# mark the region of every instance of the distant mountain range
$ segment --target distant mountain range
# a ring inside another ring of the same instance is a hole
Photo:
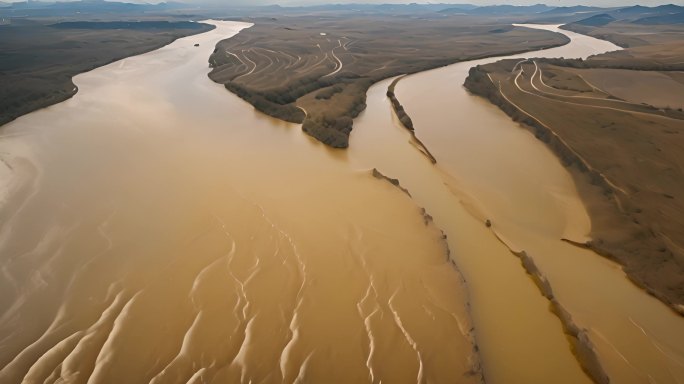
[[[556,7],[544,13],[549,15],[558,14],[569,14],[588,13],[600,11],[605,11],[605,8],[596,7],[590,6],[566,6],[562,7]]]
[[[61,1],[55,2],[33,1],[26,1],[6,3],[0,2],[0,7],[5,6],[16,10],[35,11],[43,10],[62,11],[69,11],[73,10],[84,11],[96,11],[100,12],[113,11],[124,11],[135,10],[158,9],[181,8],[188,7],[187,4],[176,2],[163,2],[156,4],[149,4],[133,3],[99,0],[82,0],[80,1]]]
[[[649,25],[664,24],[684,24],[684,12],[678,12],[680,13],[669,14],[665,15],[653,16],[637,19],[632,23],[639,24]]]
[[[595,27],[606,25],[613,22],[630,23],[647,25],[668,24],[684,24],[684,6],[680,6],[670,4],[655,7],[633,6],[624,8],[614,9],[604,13],[596,14],[591,16],[574,22],[576,24]]]
[[[596,15],[590,17],[576,22],[574,23],[580,25],[597,27],[598,26],[602,26],[610,23],[616,20],[615,18],[608,14],[605,13]]]
[[[111,18],[116,18],[116,15],[125,15],[137,17],[150,13],[162,14],[177,9],[188,8],[187,4],[172,2],[165,2],[157,4],[144,4],[97,0],[84,0],[80,1],[72,1],[50,2],[36,1],[8,3],[0,3],[0,17],[9,18],[66,18],[86,20],[94,19],[107,14]]]
[[[404,4],[366,4],[361,3],[357,4],[332,4],[305,6],[286,6],[274,5],[262,7],[251,7],[255,9],[263,9],[287,11],[311,11],[309,12],[326,11],[330,12],[339,11],[351,11],[374,12],[439,12],[451,8],[462,10],[469,10],[479,8],[475,5],[467,4],[420,4],[416,3]]]
[[[74,20],[91,20],[102,14],[107,14],[110,19],[116,19],[117,15],[126,14],[130,17],[141,15],[167,15],[173,13],[176,17],[185,16],[194,18],[232,16],[277,17],[288,14],[308,14],[314,12],[327,12],[333,15],[366,14],[382,14],[429,17],[444,17],[464,15],[476,16],[509,17],[517,21],[572,23],[595,27],[617,22],[625,22],[648,25],[653,24],[684,24],[684,6],[671,4],[652,7],[639,6],[604,8],[589,6],[555,7],[543,4],[525,6],[503,5],[478,6],[467,4],[336,4],[300,7],[264,6],[233,6],[226,4],[201,5],[178,2],[165,2],[157,4],[144,4],[97,0],[80,0],[82,1],[58,2],[27,1],[16,3],[7,3],[0,1],[0,17],[7,18],[58,17]],[[185,15],[185,10],[191,10],[192,15]]]
[[[537,5],[525,6],[501,5],[484,6],[469,8],[465,8],[462,6],[455,6],[439,11],[440,13],[449,14],[485,15],[505,15],[528,14],[540,13],[555,9],[556,8],[541,4],[535,4]]]

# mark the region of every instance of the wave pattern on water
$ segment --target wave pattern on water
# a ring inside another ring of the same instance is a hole
[[[298,383],[305,382],[429,383],[479,382],[462,277],[445,258],[441,231],[426,222],[410,198],[389,184],[373,178],[367,170],[358,171],[303,136],[297,126],[280,124],[254,113],[249,106],[209,80],[203,70],[215,43],[247,26],[241,23],[217,22],[217,30],[180,40],[159,50],[98,69],[75,78],[80,93],[64,103],[27,115],[6,126],[7,136],[0,139],[0,151],[20,182],[0,210],[0,383],[56,383]]]

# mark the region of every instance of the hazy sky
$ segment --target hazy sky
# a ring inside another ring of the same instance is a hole
[[[495,0],[466,0],[462,1],[456,0],[436,0],[431,1],[423,0],[412,0],[408,1],[394,0],[284,0],[182,0],[178,0],[184,2],[201,2],[222,3],[228,5],[263,5],[278,4],[286,6],[291,5],[339,4],[342,3],[448,3],[463,3],[483,5],[500,4],[523,5],[528,5],[542,3],[552,6],[584,5],[605,6],[641,5],[650,6],[673,3],[679,5],[684,5],[684,0],[548,0],[544,1],[540,0],[517,0],[513,1]],[[132,0],[125,0],[125,2],[146,3],[157,3],[160,1]],[[10,2],[19,0],[9,0]]]
[[[633,1],[629,0],[549,0],[545,1],[537,0],[518,0],[514,1],[494,0],[482,0],[460,1],[456,0],[446,1],[426,1],[416,0],[408,1],[376,0],[336,1],[314,0],[259,0],[244,2],[251,4],[257,3],[264,4],[270,4],[277,3],[283,5],[293,5],[322,4],[327,3],[331,4],[346,3],[458,3],[484,5],[499,4],[522,5],[529,5],[542,3],[551,6],[585,5],[606,6],[637,5],[638,4],[648,6],[666,4],[671,4],[684,5],[684,1],[680,0],[637,0]]]
[[[655,0],[584,0],[549,0],[545,1],[535,0],[519,0],[513,1],[491,0],[474,0],[470,1],[461,1],[460,3],[475,4],[480,5],[502,4],[521,5],[529,5],[542,3],[551,6],[586,5],[603,6],[610,6],[633,5],[638,4],[648,6],[674,3],[672,4],[684,5],[684,1],[668,0],[661,1]],[[296,5],[328,3],[426,3],[458,3],[460,2],[456,0],[450,1],[385,1],[381,0],[377,1],[372,0],[364,1],[338,1],[288,0],[272,1],[264,0],[263,3],[272,3],[277,2],[282,5],[298,4]]]

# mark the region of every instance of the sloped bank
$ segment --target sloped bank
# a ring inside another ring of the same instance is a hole
[[[396,76],[421,72],[450,65],[459,62],[544,49],[568,44],[569,39],[563,35],[541,31],[524,30],[507,24],[486,25],[472,24],[459,25],[447,20],[414,21],[379,18],[384,27],[380,30],[376,29],[371,19],[335,19],[323,21],[311,16],[290,18],[286,21],[262,20],[236,37],[219,42],[208,61],[212,70],[209,77],[254,106],[258,110],[273,117],[302,125],[303,131],[323,143],[334,148],[347,148],[354,121],[366,108],[366,93],[373,84]]]
[[[433,164],[438,163],[436,159],[430,152],[421,140],[417,138],[412,120],[398,99],[395,93],[395,88],[399,81],[406,76],[402,76],[395,79],[388,88],[387,95],[391,103],[393,110],[402,126],[410,132],[413,142],[412,144],[416,146],[420,152],[424,154]]]
[[[470,69],[464,85],[471,93],[483,97],[498,107],[510,117],[534,134],[536,138],[545,143],[569,170],[575,180],[592,219],[592,238],[596,239],[579,245],[621,264],[630,281],[666,304],[676,312],[684,317],[684,308],[681,303],[684,297],[681,290],[673,289],[662,279],[658,272],[664,269],[681,269],[672,253],[667,251],[653,231],[637,219],[627,197],[619,190],[598,170],[592,167],[590,163],[579,155],[550,127],[520,109],[506,96],[502,93],[500,87],[494,84],[489,71],[513,71],[516,60],[506,60],[485,66],[479,65]],[[604,235],[617,229],[623,233],[625,238],[631,239],[629,243],[606,240]]]
[[[477,343],[474,325],[471,320],[462,331],[472,348],[469,360],[469,368],[463,375],[469,379],[475,380],[481,384],[485,384],[485,380],[479,348]],[[458,275],[462,285],[465,287],[467,283],[464,276],[457,266],[456,262],[452,257],[452,253],[448,241],[448,237],[444,230],[439,229],[434,222],[433,217],[429,214],[425,208],[420,208],[420,214],[426,227],[433,226],[442,233],[440,241],[444,249],[446,260],[453,268]],[[380,172],[377,168],[373,168],[370,173],[373,178],[382,181],[387,182],[405,194],[413,201],[413,199],[409,191],[403,187],[398,179],[390,177]],[[466,302],[467,311],[469,316],[471,316],[470,302]],[[597,384],[607,384],[607,382],[597,382]]]

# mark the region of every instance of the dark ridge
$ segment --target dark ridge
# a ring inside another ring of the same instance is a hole
[[[622,20],[628,22],[633,22],[638,20],[649,19],[654,18],[652,19],[657,20],[661,18],[666,21],[668,16],[680,13],[684,13],[684,7],[671,4],[654,7],[647,7],[638,5],[630,7],[615,10],[608,13],[618,20]]]
[[[540,13],[549,11],[555,8],[544,4],[537,4],[535,5],[525,6],[503,5],[499,5],[483,6],[472,9],[466,9],[462,7],[456,7],[450,8],[440,11],[440,13],[453,14],[484,15],[505,15],[528,14]]]
[[[662,15],[642,18],[638,19],[633,22],[634,24],[649,25],[656,25],[679,24],[684,24],[684,12],[679,12],[681,13]]]
[[[543,13],[547,15],[556,14],[572,14],[582,12],[586,12],[599,11],[603,10],[602,8],[589,6],[569,6],[565,7],[557,7],[547,11]]]
[[[615,14],[624,15],[624,16],[637,14],[641,14],[645,13],[650,12],[654,9],[649,7],[638,5],[634,5],[636,6],[632,6],[618,9],[619,10],[614,11]]]
[[[168,29],[181,29],[200,30],[205,29],[205,25],[200,23],[185,21],[178,22],[160,21],[138,21],[128,22],[122,21],[102,22],[80,21],[75,21],[73,22],[62,22],[50,25],[52,28],[67,29],[78,29],[101,30],[123,29],[130,30]]]
[[[574,23],[575,24],[586,26],[602,26],[610,23],[616,20],[616,19],[608,14],[598,14],[600,15],[595,15],[585,19],[580,20]]]

